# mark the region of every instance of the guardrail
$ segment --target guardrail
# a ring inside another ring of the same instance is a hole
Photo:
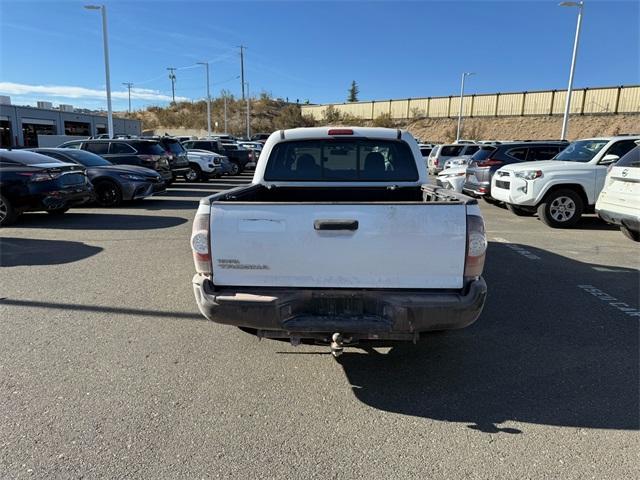
[[[443,118],[458,116],[460,96],[447,97],[433,97],[332,104],[314,105],[302,105],[302,114],[311,116],[317,120],[322,120],[329,105],[341,114],[367,120],[372,120],[383,115],[387,115],[394,119],[429,118]],[[560,115],[564,113],[566,90],[550,90],[525,92],[465,95],[463,103],[463,116],[468,117],[490,117],[540,115]],[[605,114],[640,113],[640,85],[576,89],[572,91],[570,114]]]

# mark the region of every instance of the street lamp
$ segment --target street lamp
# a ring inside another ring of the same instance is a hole
[[[208,137],[211,137],[211,100],[210,93],[209,70],[209,62],[197,62],[196,64],[205,66],[206,74],[206,82],[207,104],[207,123]]]
[[[569,117],[570,106],[573,86],[573,82],[580,34],[584,2],[582,1],[577,2],[573,1],[564,1],[558,4],[564,7],[578,7],[578,11],[576,31],[574,41],[568,88],[566,98],[564,115],[562,127],[561,138],[562,140],[566,139]]]
[[[100,10],[102,17],[103,42],[104,46],[104,59],[105,67],[106,85],[107,105],[108,127],[108,134],[109,138],[113,138],[114,134],[113,129],[113,120],[111,96],[110,75],[108,40],[106,5],[85,5],[84,8],[90,10]]]
[[[464,94],[465,78],[476,74],[473,72],[463,72],[462,76],[461,87],[460,101],[459,110],[457,130],[456,137],[456,142],[460,141],[462,122],[463,102]]]
[[[245,82],[247,95],[246,96],[246,133],[247,141],[250,140],[251,129],[250,128],[250,101],[249,86],[249,82]]]

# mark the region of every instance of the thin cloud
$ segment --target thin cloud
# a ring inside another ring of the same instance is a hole
[[[106,94],[104,90],[93,89],[76,86],[61,86],[33,85],[8,82],[0,82],[0,92],[5,94],[14,95],[29,95],[38,94],[46,96],[76,99],[102,99],[106,98]],[[131,100],[138,100],[168,102],[172,101],[172,97],[157,90],[138,88],[131,88]],[[129,95],[127,90],[112,91],[112,98],[116,99],[127,100]],[[176,101],[189,101],[189,98],[176,96]]]

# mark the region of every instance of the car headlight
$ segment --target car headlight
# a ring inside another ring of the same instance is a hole
[[[525,171],[521,171],[515,172],[515,177],[520,178],[527,180],[532,180],[543,177],[543,174],[541,170],[527,170]]]
[[[147,178],[138,175],[130,174],[119,174],[120,177],[126,179],[126,180],[137,181],[145,181],[146,179]]]

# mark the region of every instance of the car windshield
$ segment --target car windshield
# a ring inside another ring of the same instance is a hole
[[[610,141],[606,140],[582,140],[571,143],[552,160],[580,162],[586,163],[592,160],[598,153]]]
[[[87,151],[70,149],[64,151],[64,155],[72,158],[83,165],[87,167],[92,167],[109,166],[114,164],[97,155]]]
[[[275,145],[268,162],[264,180],[306,181],[414,181],[419,178],[413,155],[407,143],[399,141],[368,139],[332,140],[314,140],[283,142]]]

